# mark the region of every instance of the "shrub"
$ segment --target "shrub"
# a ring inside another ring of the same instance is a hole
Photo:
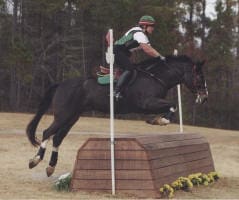
[[[71,176],[72,178],[71,173],[67,173],[62,175],[57,179],[57,181],[55,183],[54,188],[58,191],[69,191],[70,188]]]

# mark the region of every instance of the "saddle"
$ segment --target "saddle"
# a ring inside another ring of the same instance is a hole
[[[97,77],[97,82],[102,85],[106,85],[110,83],[110,69],[109,67],[99,66],[99,71],[96,73]],[[117,81],[122,73],[122,72],[119,68],[115,68],[113,73],[114,77],[114,82],[118,82]]]
[[[155,75],[154,70],[154,69],[158,67],[154,64],[156,63],[150,63],[150,65],[143,63],[135,65],[135,69],[133,71],[131,79],[129,82],[129,84],[133,83],[137,75],[137,72],[140,72],[158,81],[162,84],[165,85],[165,84],[161,79],[161,78]],[[110,71],[109,67],[98,66],[100,70],[96,73],[97,75],[97,82],[101,85],[106,85],[110,83]],[[115,68],[114,71],[114,82],[118,82],[117,81],[122,73],[122,70],[119,68]],[[164,70],[166,69],[162,69],[162,71]]]

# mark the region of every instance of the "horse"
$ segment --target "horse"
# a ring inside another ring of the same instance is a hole
[[[51,156],[48,167],[46,169],[46,173],[48,177],[53,174],[57,163],[59,148],[64,138],[83,112],[94,110],[101,111],[106,113],[110,111],[109,85],[100,85],[95,78],[90,77],[85,79],[76,78],[67,80],[60,83],[52,85],[46,92],[40,104],[36,113],[27,126],[26,133],[29,140],[32,145],[39,148],[37,153],[29,162],[30,169],[36,166],[39,162],[43,160],[47,144],[50,138],[54,139]],[[203,72],[203,68],[204,62],[195,62],[187,56],[184,55],[180,56],[167,56],[166,61],[156,60],[145,62],[138,65],[130,82],[124,90],[124,95],[123,99],[115,103],[115,113],[128,113],[132,112],[137,113],[163,114],[158,120],[149,121],[147,123],[165,125],[170,123],[177,108],[176,104],[165,99],[167,94],[168,90],[179,84],[184,84],[190,91],[196,95],[196,103],[202,103],[207,100],[208,94],[206,83]],[[51,125],[43,131],[42,141],[39,141],[36,137],[36,129],[42,117],[51,106],[52,108],[54,119]]]

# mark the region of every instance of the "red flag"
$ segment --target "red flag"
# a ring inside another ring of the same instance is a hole
[[[106,40],[107,46],[110,46],[110,35],[109,31],[108,31],[105,38]]]
[[[110,45],[110,32],[108,31],[105,38],[107,43],[108,48]]]

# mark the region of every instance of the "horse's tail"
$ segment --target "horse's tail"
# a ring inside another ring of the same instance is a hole
[[[48,89],[44,95],[44,96],[41,102],[35,115],[28,125],[26,129],[26,133],[28,138],[30,142],[33,146],[39,146],[40,144],[40,143],[37,139],[35,135],[36,135],[36,131],[38,124],[42,117],[48,109],[50,107],[53,97],[58,86],[58,84],[54,84]]]

